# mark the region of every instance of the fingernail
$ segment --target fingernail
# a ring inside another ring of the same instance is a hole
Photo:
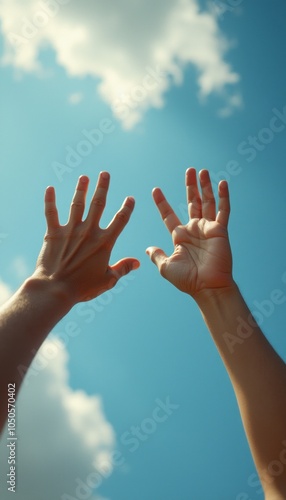
[[[108,178],[109,180],[109,173],[105,171],[101,172],[100,174],[102,178],[107,180]]]
[[[130,201],[134,203],[135,203],[135,198],[132,196],[128,196],[125,200],[125,202]]]
[[[89,180],[87,176],[83,175],[79,177],[79,179],[81,183],[87,183]]]

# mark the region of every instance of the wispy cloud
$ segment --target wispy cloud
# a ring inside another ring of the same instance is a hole
[[[3,63],[12,65],[25,71],[40,71],[40,50],[47,45],[53,48],[58,64],[64,67],[69,77],[92,76],[96,80],[99,93],[112,109],[114,114],[122,123],[125,128],[130,128],[140,121],[146,111],[151,107],[158,108],[164,106],[164,95],[171,85],[182,82],[185,67],[189,64],[193,64],[197,70],[198,93],[202,98],[214,93],[222,95],[226,93],[229,85],[234,86],[239,80],[239,76],[224,59],[230,45],[220,30],[217,17],[213,10],[201,11],[197,0],[160,0],[156,2],[127,0],[114,0],[110,2],[95,2],[91,0],[85,0],[83,8],[82,2],[75,0],[63,3],[49,2],[34,0],[2,0],[1,12],[2,28],[5,44]],[[227,101],[227,114],[237,107],[237,102]],[[153,73],[150,77],[150,68]]]

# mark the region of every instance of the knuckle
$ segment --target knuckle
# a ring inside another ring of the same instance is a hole
[[[121,270],[121,276],[124,276],[128,274],[131,270],[130,265],[127,263],[125,263]]]
[[[100,197],[97,197],[92,200],[92,206],[94,206],[96,208],[104,208],[105,204],[105,200],[104,199]]]
[[[159,267],[159,271],[161,276],[164,277],[166,276],[166,269],[167,265],[166,260],[165,260],[161,262]]]
[[[106,288],[108,290],[113,289],[116,284],[118,280],[118,278],[114,276],[110,277],[107,283]]]
[[[73,225],[72,224],[70,230],[71,228],[72,233],[76,235],[79,240],[82,241],[86,242],[93,241],[95,236],[91,228],[85,227],[80,228],[79,226],[77,227]]]
[[[52,240],[54,240],[60,238],[60,234],[58,230],[56,229],[50,229],[45,233],[44,238],[44,242],[47,243]]]
[[[208,191],[210,192],[205,193],[205,199],[202,201],[212,203],[216,200],[215,199],[213,192],[212,192]]]
[[[105,239],[102,243],[102,247],[105,251],[110,252],[111,252],[111,251],[113,247],[113,240],[112,242],[111,238],[109,238]]]
[[[91,238],[95,243],[96,241],[96,247],[101,250],[109,252],[112,250],[114,243],[111,232],[107,230],[100,230],[100,232],[98,232],[94,233],[92,230],[91,234]]]
[[[202,201],[200,197],[194,197],[191,201],[191,203],[197,206],[201,206],[202,205]]]
[[[173,211],[171,209],[167,209],[167,211],[166,209],[162,215],[162,218],[164,222],[169,216],[173,214]]]
[[[122,210],[120,211],[116,214],[116,217],[117,221],[124,223],[126,223],[128,221],[129,217],[127,213],[125,212],[127,211]]]
[[[57,215],[57,211],[56,208],[52,207],[47,207],[45,210],[45,215],[48,217],[56,216]]]
[[[84,207],[84,205],[83,201],[78,200],[74,200],[71,205],[73,209],[74,208],[80,208],[80,209]]]
[[[204,199],[203,202],[204,205],[213,204],[215,203],[215,198],[213,196],[209,196],[209,197]]]

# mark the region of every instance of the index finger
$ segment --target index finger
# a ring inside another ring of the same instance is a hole
[[[179,225],[181,225],[180,219],[178,218],[170,204],[167,201],[160,188],[154,188],[153,193],[153,198],[156,205],[166,226],[168,230],[172,233],[175,228]]]
[[[135,200],[132,196],[128,196],[124,201],[120,209],[113,218],[109,225],[107,226],[106,231],[108,235],[109,245],[111,247],[113,246],[116,240],[121,233],[128,222],[130,218],[134,208],[135,204]]]

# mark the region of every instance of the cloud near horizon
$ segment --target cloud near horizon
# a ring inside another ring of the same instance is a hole
[[[70,77],[93,77],[99,94],[111,108],[115,117],[120,121],[125,129],[130,129],[142,120],[145,112],[151,108],[161,108],[164,104],[164,95],[171,86],[182,82],[186,65],[193,64],[197,71],[198,98],[205,98],[213,93],[219,95],[223,100],[220,116],[228,116],[241,105],[241,99],[236,85],[239,80],[239,76],[224,58],[231,45],[221,32],[215,11],[201,11],[197,0],[160,0],[156,2],[137,0],[118,0],[111,2],[95,2],[91,0],[85,0],[83,9],[82,2],[74,0],[2,0],[0,16],[4,41],[4,52],[2,63],[26,72],[42,73],[40,55],[42,49],[50,47],[54,50],[57,63],[62,66]]]
[[[44,500],[68,498],[77,498],[78,484],[82,488],[89,475],[104,470],[112,471],[112,452],[115,446],[115,435],[112,427],[105,417],[100,396],[90,395],[81,390],[73,390],[68,384],[68,355],[64,344],[54,336],[44,342],[31,366],[21,389],[16,407],[17,437],[17,489],[15,497],[24,500]],[[2,500],[10,499],[11,494],[7,489],[5,477],[8,456],[6,435],[3,435],[0,444],[0,462],[6,465],[1,468],[0,496]],[[88,500],[103,500],[100,495],[91,493]],[[102,482],[107,477],[107,473],[102,473]]]

